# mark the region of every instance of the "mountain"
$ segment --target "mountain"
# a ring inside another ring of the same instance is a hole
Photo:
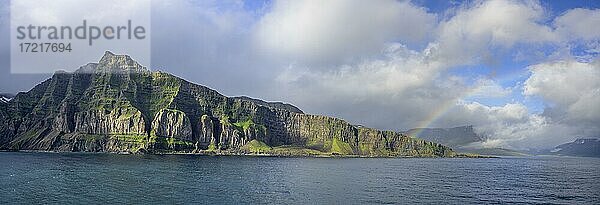
[[[548,152],[548,154],[556,155],[569,156],[593,157],[600,157],[600,139],[596,138],[590,138],[586,139],[577,139],[573,142],[566,143],[555,147],[556,148]]]
[[[305,114],[294,106],[281,103],[271,103],[245,97],[230,98],[204,86],[194,84],[167,73],[150,71],[127,56],[106,52],[98,63],[90,63],[73,72],[58,72],[29,91],[17,94],[12,100],[0,104],[0,145],[1,149],[18,150],[109,152],[191,153],[236,154],[309,155],[409,156],[426,157],[452,157],[458,155],[450,148],[436,143],[409,137],[399,132],[385,131],[352,125],[343,120],[331,117]]]
[[[447,128],[417,128],[402,132],[408,136],[412,136],[448,146],[459,152],[485,155],[504,156],[522,156],[526,154],[513,150],[501,148],[478,148],[471,145],[484,142],[484,138],[475,133],[473,126],[459,126],[461,127]]]
[[[481,155],[496,156],[529,156],[530,154],[526,152],[509,149],[496,147],[494,148],[477,148],[465,147],[461,147],[459,148],[455,148],[453,149],[462,153],[469,153]]]

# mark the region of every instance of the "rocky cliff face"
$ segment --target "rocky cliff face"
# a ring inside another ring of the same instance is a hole
[[[0,103],[0,147],[4,149],[21,150],[26,149],[37,150],[108,152],[181,152],[264,153],[313,154],[318,153],[375,156],[438,156],[447,157],[456,155],[450,148],[434,143],[409,137],[400,133],[378,130],[352,125],[342,120],[324,116],[309,115],[292,105],[280,103],[271,103],[245,97],[228,98],[209,88],[191,83],[167,73],[151,72],[127,56],[107,52],[99,62],[86,65],[72,73],[59,72],[27,92],[18,94],[10,101]]]

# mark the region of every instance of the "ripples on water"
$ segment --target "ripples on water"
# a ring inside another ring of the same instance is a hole
[[[523,203],[600,204],[600,158],[544,157],[483,159],[408,159],[318,158],[237,157],[187,156],[147,156],[103,154],[43,153],[0,153],[0,204],[69,203],[86,204],[90,203],[181,204],[185,203],[236,204],[341,204],[448,203],[455,204],[508,203],[512,202]]]

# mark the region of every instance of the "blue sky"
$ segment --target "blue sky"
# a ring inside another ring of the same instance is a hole
[[[514,87],[526,81],[530,74],[524,68],[539,61],[539,59],[516,59],[514,54],[518,52],[519,47],[500,51],[495,53],[496,57],[502,58],[491,64],[482,64],[465,66],[461,66],[451,71],[452,74],[466,77],[470,83],[474,83],[476,78],[483,76],[489,77],[493,75],[492,79],[496,80],[502,87]],[[464,99],[470,101],[476,101],[489,106],[500,106],[504,104],[517,101],[522,102],[528,107],[530,112],[541,113],[545,109],[544,101],[535,97],[524,97],[521,89],[516,89],[508,95],[504,97],[492,98],[485,98],[471,97]],[[572,1],[542,1],[540,2],[548,12],[548,17],[544,24],[552,24],[551,20],[569,10],[575,8],[584,8],[595,9],[600,8],[600,1],[578,0]],[[422,0],[420,1],[414,1],[416,5],[420,5],[435,13],[443,13],[448,10],[466,3],[472,3],[477,1],[432,1]],[[577,47],[571,50],[573,55],[585,55],[591,53],[585,52],[581,47]],[[548,46],[548,48],[541,49],[542,52],[551,53],[555,48]],[[597,56],[597,53],[592,55]]]
[[[524,68],[539,61],[539,59],[516,59],[514,54],[518,52],[520,48],[506,49],[495,53],[496,57],[502,58],[491,64],[482,64],[465,66],[461,66],[451,71],[451,74],[466,77],[470,83],[474,83],[478,77],[485,76],[495,80],[503,87],[514,87],[525,82],[530,74]],[[492,98],[485,98],[471,97],[464,99],[468,101],[476,101],[489,106],[500,106],[507,103],[514,102],[522,102],[528,107],[530,112],[539,113],[543,112],[545,105],[543,100],[535,97],[525,97],[520,89],[516,89],[508,95],[504,97]],[[578,0],[572,1],[542,1],[540,2],[548,12],[548,17],[544,24],[552,24],[551,20],[569,10],[575,8],[584,8],[595,9],[600,8],[600,1]],[[435,13],[443,13],[448,10],[466,3],[472,3],[476,1],[432,1],[422,0],[420,1],[414,1],[416,5],[420,5]],[[571,50],[572,55],[578,56],[585,55],[590,55],[597,56],[597,54],[587,52],[581,47],[576,47]],[[551,46],[546,46],[549,47],[539,50],[549,54],[555,49]]]

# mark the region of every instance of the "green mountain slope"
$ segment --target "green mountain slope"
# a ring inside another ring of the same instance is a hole
[[[330,117],[305,114],[299,109],[291,105],[280,103],[271,103],[245,97],[229,98],[209,88],[191,83],[167,73],[150,71],[125,55],[117,55],[107,52],[98,63],[89,63],[72,73],[58,72],[29,91],[16,95],[14,99],[0,105],[0,145],[1,149],[22,150],[74,151],[98,152],[209,153],[235,154],[256,153],[283,155],[307,155],[328,154],[374,156],[451,157],[457,155],[449,147],[423,140],[412,138],[398,132],[384,131],[351,125],[345,121]]]

